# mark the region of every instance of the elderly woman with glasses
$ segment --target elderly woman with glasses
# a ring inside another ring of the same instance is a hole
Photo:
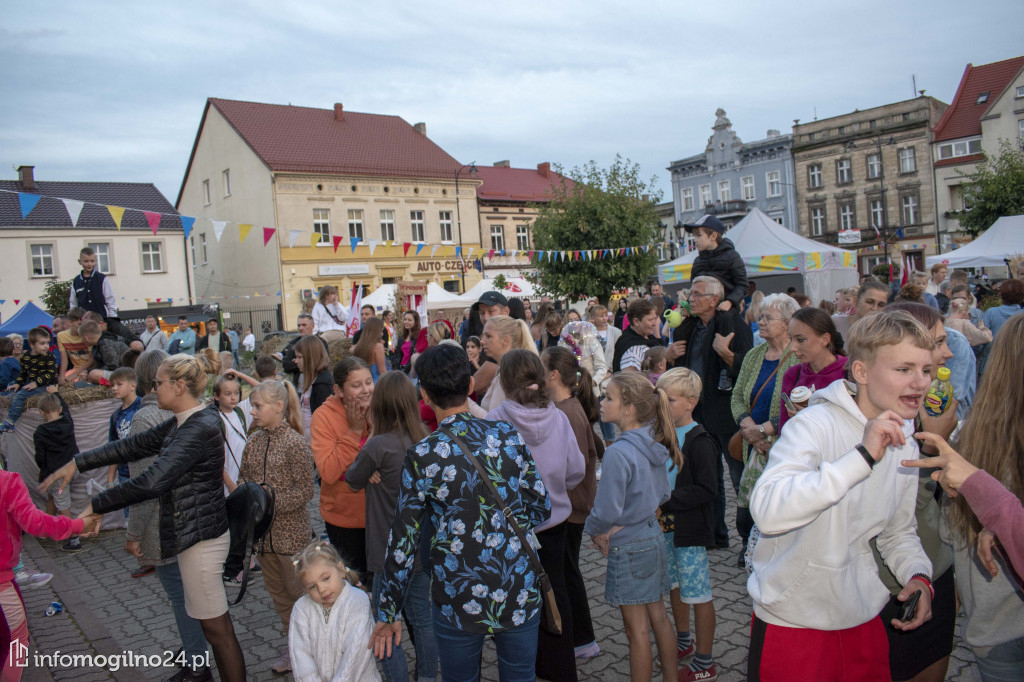
[[[753,522],[748,507],[749,494],[767,462],[768,452],[778,433],[781,402],[782,378],[790,367],[798,363],[798,358],[790,351],[789,320],[799,308],[797,301],[785,294],[771,294],[761,301],[757,319],[759,336],[766,342],[756,346],[746,354],[733,390],[731,401],[732,415],[739,426],[743,441],[743,458],[744,468],[738,493],[736,525],[743,542],[738,564],[743,567],[743,559]]]

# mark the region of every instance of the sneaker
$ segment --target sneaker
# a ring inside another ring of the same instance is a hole
[[[180,669],[175,675],[167,679],[165,682],[211,682],[214,680],[210,667],[205,667],[195,670],[186,667]]]
[[[678,672],[678,682],[709,682],[713,680],[717,680],[717,671],[716,667],[713,663],[711,667],[705,670],[697,671],[692,670],[690,666],[686,666]]]
[[[684,649],[677,649],[677,658],[681,661],[689,659],[693,657],[695,653],[695,642],[691,642],[688,648]]]
[[[77,553],[82,551],[86,548],[81,543],[80,538],[73,538],[66,541],[61,547],[62,551],[73,553]]]
[[[575,657],[578,658],[587,659],[595,657],[601,653],[600,648],[596,641],[592,641],[591,643],[577,647],[575,647]]]
[[[262,574],[262,567],[256,559],[254,555],[251,561],[250,568],[250,574]]]
[[[241,571],[238,575],[234,576],[229,576],[227,575],[223,576],[223,582],[225,586],[232,587],[240,587],[242,583],[241,578],[242,574]],[[251,585],[253,581],[253,577],[250,575],[248,579],[247,585]]]
[[[33,573],[23,570],[16,575],[15,579],[18,585],[22,589],[28,589],[41,587],[46,585],[52,580],[53,575],[49,573]]]
[[[146,576],[155,572],[155,567],[152,565],[148,565],[144,566],[140,566],[130,574],[132,578],[140,578]]]

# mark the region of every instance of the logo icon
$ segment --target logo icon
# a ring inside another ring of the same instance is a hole
[[[10,642],[9,655],[9,660],[12,661],[15,667],[24,668],[28,667],[28,656],[29,650],[26,644],[19,640],[15,640]]]

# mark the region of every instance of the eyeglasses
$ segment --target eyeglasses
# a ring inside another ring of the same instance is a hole
[[[761,322],[765,322],[778,321],[782,318],[774,318],[769,315],[761,314],[756,317],[756,321],[760,323]]]
[[[705,293],[695,292],[691,291],[687,296],[691,298],[696,297],[702,297],[713,296],[716,294],[709,293]]]

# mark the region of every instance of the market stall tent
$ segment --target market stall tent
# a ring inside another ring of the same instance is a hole
[[[533,298],[536,294],[534,286],[524,278],[507,278],[505,288],[500,291],[506,298]],[[482,294],[488,291],[499,291],[495,285],[493,279],[483,279],[464,293],[457,300],[466,307],[470,306],[478,300]]]
[[[0,327],[0,335],[5,336],[12,333],[17,333],[25,337],[30,329],[43,325],[52,327],[53,317],[30,301],[28,301]]]
[[[362,298],[362,305],[371,305],[377,310],[394,309],[396,303],[397,289],[398,284],[388,284],[381,285],[370,294]],[[461,300],[458,295],[448,291],[434,282],[429,282],[427,288],[427,309],[447,308],[461,306]]]
[[[857,286],[856,252],[838,248],[800,236],[780,225],[755,207],[750,213],[725,233],[725,237],[731,240],[746,265],[748,277],[761,279],[787,275],[798,282],[802,281],[804,292],[813,301],[832,300],[834,292],[840,288]],[[658,280],[664,286],[679,285],[690,282],[692,265],[698,254],[694,251],[659,267]],[[762,284],[758,288],[770,293],[769,289],[785,291],[786,286],[767,287]]]
[[[1006,267],[1005,260],[1024,253],[1024,215],[999,217],[990,228],[968,244],[951,252],[926,257],[925,261],[928,268],[938,263],[942,263],[957,268]]]

